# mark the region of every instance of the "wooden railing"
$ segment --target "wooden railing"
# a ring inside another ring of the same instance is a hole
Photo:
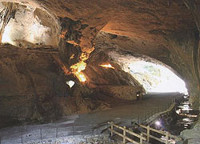
[[[148,144],[150,140],[150,138],[158,141],[165,144],[169,144],[172,139],[175,141],[179,141],[182,139],[178,137],[170,134],[169,132],[160,130],[155,130],[157,129],[152,128],[149,126],[140,125],[138,126],[146,131],[146,133],[141,131],[141,134],[138,134],[133,132],[129,130],[125,127],[119,126],[115,124],[113,123],[115,122],[109,122],[107,123],[111,126],[110,127],[109,129],[111,133],[111,137],[115,134],[123,138],[123,143],[125,144],[127,140],[128,141],[134,144],[142,144],[145,140]],[[166,138],[164,139],[159,138],[161,137],[157,137],[151,134],[151,132],[157,133],[164,136]],[[126,135],[128,134],[134,136],[138,139],[139,139],[139,142],[134,140]],[[122,133],[119,132],[119,130],[122,130]]]
[[[158,130],[154,129],[149,126],[140,125],[140,127],[146,130],[146,131],[147,132],[142,134],[145,135],[148,143],[150,139],[150,138],[154,139],[160,142],[167,144],[169,144],[169,141],[172,139],[176,141],[180,141],[182,139],[178,137],[170,134],[170,133],[166,131]],[[151,131],[162,135],[166,138],[164,140],[155,136],[151,135]]]
[[[134,144],[142,144],[144,140],[145,142],[146,140],[147,139],[143,137],[142,133],[140,134],[135,133],[127,129],[125,128],[127,127],[122,127],[117,125],[112,122],[108,122],[109,125],[110,123],[110,127],[109,129],[111,133],[111,135],[112,137],[114,133],[119,136],[122,137],[123,141],[124,144],[127,142],[125,141],[128,141]],[[139,140],[139,142],[136,141],[127,136],[127,134],[137,137]],[[114,129],[122,130],[122,133],[121,133]]]

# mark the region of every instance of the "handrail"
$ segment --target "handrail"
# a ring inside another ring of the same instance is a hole
[[[111,124],[112,123],[112,125],[119,129],[123,130],[130,134],[139,138],[140,137],[142,137],[140,135],[129,130],[120,126],[119,126],[111,122],[108,122],[108,124]],[[143,140],[147,140],[143,137],[142,138]]]
[[[175,141],[179,141],[182,139],[178,137],[173,135],[166,131],[161,130],[157,130],[153,128],[152,128],[149,126],[139,125],[141,128],[146,129],[146,132],[142,132],[141,134],[134,133],[134,132],[127,129],[126,128],[126,127],[119,126],[113,122],[108,122],[109,125],[110,123],[110,127],[109,129],[111,133],[111,136],[113,136],[113,132],[114,133],[123,138],[123,143],[126,143],[126,140],[133,143],[134,144],[142,144],[143,141],[149,142],[150,138],[154,139],[160,142],[167,144],[169,144],[170,137],[171,138],[175,140]],[[162,139],[150,134],[151,131],[158,133],[165,136],[167,138],[164,140]],[[141,140],[139,141],[141,142],[138,142],[126,136],[127,133],[136,137]],[[113,129],[115,128],[119,129],[123,131],[123,134],[122,134],[119,132]]]
[[[160,134],[161,134],[165,135],[166,133],[166,131],[165,131],[154,129],[150,127],[149,126],[149,130],[156,132]],[[140,125],[140,127],[147,129],[148,129],[148,126]]]
[[[140,125],[139,126],[147,130],[147,134],[143,134],[147,136],[147,140],[149,143],[149,137],[150,137],[161,142],[168,144],[168,140],[171,138],[176,139],[174,140],[179,141],[182,139],[178,137],[173,135],[166,131],[158,130],[155,129],[148,126]],[[166,140],[164,141],[154,136],[150,135],[150,131],[153,131],[160,134],[164,135],[166,138]]]
[[[108,129],[119,136],[124,137],[129,141],[133,143],[134,144],[139,144],[139,143],[126,136],[125,136],[122,134],[114,130],[110,129]]]
[[[109,130],[111,131],[111,136],[113,136],[113,132],[114,133],[123,138],[123,143],[126,143],[126,139],[127,140],[133,143],[134,144],[142,144],[143,141],[147,141],[146,140],[145,136],[144,138],[142,134],[140,135],[131,131],[127,129],[125,128],[127,127],[122,127],[115,124],[113,123],[115,122],[109,122],[107,123],[111,125],[110,126]],[[136,137],[141,140],[140,141],[140,142],[135,141],[128,137],[127,137],[126,133],[127,135],[127,133]],[[123,130],[123,134],[120,133],[114,130],[114,127],[119,128],[117,129]]]

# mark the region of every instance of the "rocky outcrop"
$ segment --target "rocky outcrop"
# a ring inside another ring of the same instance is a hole
[[[199,136],[200,130],[200,121],[198,121],[196,125],[191,129],[189,130],[185,130],[181,132],[181,136],[183,137],[185,141],[187,141],[188,144],[198,144],[200,141],[200,134]]]
[[[122,77],[123,70],[117,69],[112,71],[98,67],[97,68],[98,73],[95,74],[89,67],[85,72],[88,77],[96,79],[98,83],[93,84],[91,80],[84,84],[80,84],[78,80],[72,75],[66,75],[61,66],[55,58],[55,56],[59,58],[59,53],[52,49],[43,47],[38,49],[25,49],[19,48],[9,45],[1,45],[0,50],[1,55],[0,56],[0,127],[17,124],[23,122],[48,122],[59,118],[66,115],[77,113],[84,113],[99,110],[103,110],[112,107],[113,103],[117,104],[121,100],[122,101],[128,99],[122,95],[126,94],[130,97],[129,100],[133,100],[134,96],[125,88],[119,98],[112,97],[112,93],[108,92],[104,92],[99,89],[99,85],[114,85],[112,80],[116,81],[115,85],[118,85],[117,90],[124,87],[128,87],[128,89],[134,89],[130,82],[129,77],[124,73],[126,77]],[[71,88],[65,82],[71,80],[75,81],[75,85]],[[103,57],[106,57],[105,53]],[[109,78],[110,75],[112,79]]]
[[[30,50],[24,50],[8,45],[0,48],[1,53],[0,60],[0,92],[0,114],[1,120],[9,121],[13,119],[16,120],[36,120],[38,119],[43,120],[54,119],[61,114],[60,107],[57,102],[59,97],[63,97],[67,94],[66,89],[66,85],[63,76],[51,55],[49,55],[44,52],[33,52]]]
[[[104,87],[99,87],[99,88],[102,93],[106,93],[108,95],[119,98],[119,99],[132,100],[137,100],[137,94],[139,91],[140,95],[144,92],[144,91],[141,86],[134,86],[136,87],[130,86],[102,86]],[[139,100],[139,97],[138,98]]]
[[[1,43],[9,43],[16,46],[24,48],[30,47],[34,48],[42,45],[46,45],[57,46],[59,42],[59,34],[60,30],[58,25],[56,21],[46,12],[42,10],[31,5],[26,5],[28,6],[17,4],[19,3],[12,3],[6,2],[8,3],[0,3],[0,14],[1,18],[0,19],[1,23],[0,30]]]
[[[22,50],[9,46],[1,48],[0,62],[1,66],[0,69],[1,97],[0,114],[4,117],[14,117],[23,119],[30,118],[42,118],[51,119],[63,114],[94,110],[101,104],[97,103],[95,106],[91,96],[100,94],[94,89],[101,85],[130,86],[139,84],[129,75],[121,70],[118,65],[106,56],[106,53],[112,50],[139,56],[145,55],[160,61],[171,67],[186,82],[191,98],[191,102],[194,108],[199,109],[199,92],[200,88],[199,79],[199,19],[200,3],[196,1],[182,0],[169,0],[165,1],[161,0],[99,0],[70,0],[66,1],[54,0],[0,0],[0,2],[14,2],[35,7],[33,13],[40,25],[50,28],[51,37],[47,44],[52,43],[59,47],[45,49],[39,45],[32,53],[28,51],[33,47],[35,48],[36,43],[20,39],[18,46],[22,46],[29,49]],[[52,56],[52,53],[56,54],[70,74],[70,66],[84,59],[88,67],[83,71],[89,82],[84,84],[80,83],[71,75],[64,76],[63,72],[58,64]],[[70,90],[67,95],[65,81],[67,79],[71,79],[77,82],[77,86]],[[116,69],[104,69],[98,66],[105,61],[111,63]],[[72,95],[67,101],[59,96]],[[61,105],[66,108],[60,108]],[[41,36],[39,42],[43,37]],[[26,19],[27,23],[30,22]],[[85,56],[83,59],[82,54]]]

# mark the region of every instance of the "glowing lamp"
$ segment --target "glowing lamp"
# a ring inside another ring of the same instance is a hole
[[[161,122],[157,120],[156,122],[155,120],[155,125],[157,126],[161,126]]]
[[[80,82],[85,82],[86,80],[86,78],[84,74],[83,73],[79,73],[76,75]]]
[[[66,84],[69,85],[70,89],[71,88],[74,86],[75,82],[71,80],[69,81],[67,81]]]
[[[86,81],[86,77],[85,76],[81,71],[85,70],[86,66],[86,63],[84,61],[80,61],[80,62],[75,64],[70,67],[72,71],[73,74],[78,78],[80,82],[85,82]]]
[[[111,64],[103,64],[99,66],[106,68],[110,68],[115,69]]]

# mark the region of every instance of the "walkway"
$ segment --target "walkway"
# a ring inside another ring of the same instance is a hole
[[[40,125],[32,125],[16,127],[1,129],[0,132],[0,136],[1,140],[0,144],[18,144],[25,143],[29,141],[37,140],[52,139],[69,136],[82,135],[93,135],[101,133],[107,126],[107,121],[114,121],[115,123],[119,123],[125,125],[130,125],[132,120],[144,119],[149,113],[154,114],[165,109],[162,108],[167,108],[171,103],[174,98],[180,98],[182,95],[175,93],[170,93],[168,94],[154,94],[148,95],[141,101],[136,101],[135,103],[128,105],[116,107],[108,110],[97,112],[86,114],[77,115],[69,116],[55,123],[52,123]]]

